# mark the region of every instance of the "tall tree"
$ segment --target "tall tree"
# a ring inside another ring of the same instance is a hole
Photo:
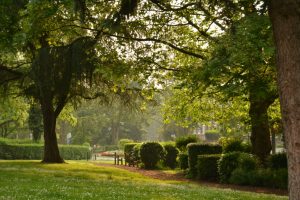
[[[268,109],[277,97],[277,89],[275,80],[276,74],[274,59],[274,49],[270,24],[268,17],[263,15],[259,15],[255,12],[247,15],[232,25],[231,30],[219,39],[219,43],[213,46],[213,51],[209,60],[205,62],[204,67],[196,76],[196,80],[199,80],[223,93],[228,97],[245,96],[245,100],[249,101],[249,114],[251,126],[251,140],[253,152],[263,160],[268,156],[271,150],[270,132],[268,116]]]
[[[139,68],[135,68],[134,59],[129,58],[130,53],[129,46],[113,38],[104,33],[111,28],[111,24],[107,19],[116,8],[115,4],[108,5],[103,2],[98,2],[96,7],[93,2],[73,1],[22,1],[24,6],[19,6],[16,12],[11,15],[1,11],[1,17],[11,19],[17,28],[7,25],[2,33],[5,34],[5,38],[11,39],[12,47],[8,49],[1,49],[0,77],[5,77],[1,81],[1,86],[5,87],[12,86],[17,81],[17,87],[22,88],[22,92],[35,98],[41,105],[44,128],[44,162],[64,162],[59,153],[55,130],[57,118],[68,102],[77,102],[80,96],[89,99],[99,97],[105,98],[108,94],[113,93],[127,97],[141,90],[132,85],[128,87],[134,75],[138,77],[134,80],[139,83]],[[19,3],[14,1],[5,1],[0,4],[2,10]],[[5,46],[7,41],[2,39],[0,46]],[[74,4],[76,9],[74,14]],[[7,34],[11,30],[11,35]]]
[[[287,150],[289,177],[289,199],[294,200],[298,200],[300,197],[300,132],[300,79],[300,11],[299,13],[300,5],[300,0],[271,0],[269,3],[270,18],[272,22],[277,52],[278,81],[282,116],[285,139]]]
[[[275,83],[273,79],[276,73],[274,69],[272,36],[266,11],[266,4],[262,1],[220,1],[215,1],[188,2],[182,1],[177,2],[169,1],[148,1],[140,3],[141,11],[137,10],[135,19],[123,24],[123,26],[140,26],[139,30],[129,32],[127,28],[117,36],[143,42],[163,44],[166,48],[174,50],[171,55],[179,60],[173,59],[169,66],[174,66],[173,74],[191,85],[194,92],[204,80],[204,87],[200,86],[200,90],[205,90],[205,85],[219,84],[220,88],[231,97],[241,95],[246,95],[247,99],[250,103],[249,116],[251,117],[252,133],[251,139],[254,153],[264,160],[271,150],[271,146],[267,112],[268,107],[273,103],[277,96]],[[136,4],[129,1],[123,0],[130,4],[133,8],[128,10],[129,14],[135,10]],[[209,59],[208,67],[212,70],[202,70]],[[152,15],[147,15],[146,10],[157,11]],[[182,53],[193,58],[184,58],[178,53]],[[158,61],[158,66],[169,64]],[[193,82],[189,80],[193,73],[195,78]],[[183,69],[187,73],[180,73],[179,69]],[[209,49],[217,49],[212,53]],[[256,38],[256,33],[260,36]],[[122,14],[122,6],[120,12]]]

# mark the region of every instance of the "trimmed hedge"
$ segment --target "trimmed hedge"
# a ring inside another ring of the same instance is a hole
[[[187,145],[188,155],[189,173],[192,178],[195,178],[197,174],[197,163],[198,155],[211,154],[218,154],[222,153],[222,148],[220,145],[208,144],[191,143]]]
[[[280,169],[284,168],[287,169],[287,158],[286,153],[277,153],[279,154],[274,154],[269,156],[267,160],[268,166],[269,167],[272,169]]]
[[[165,154],[164,159],[163,161],[165,166],[170,167],[172,169],[176,168],[177,164],[177,161],[176,160],[179,152],[177,148],[173,145],[171,144],[168,144],[164,145]]]
[[[198,142],[198,137],[195,135],[187,135],[189,136],[185,136],[177,138],[176,137],[175,145],[179,150],[184,152],[185,151],[187,150],[187,145],[190,143],[194,143]]]
[[[162,145],[157,142],[146,142],[142,144],[140,148],[140,155],[141,161],[146,169],[154,169],[157,164],[164,156],[164,150],[162,146]]]
[[[198,156],[197,167],[197,179],[204,180],[218,180],[219,175],[218,172],[218,161],[221,157],[221,154],[214,154],[210,155],[200,155]]]
[[[178,157],[178,158],[180,169],[183,169],[184,170],[188,168],[188,154],[186,153],[180,153]]]
[[[79,160],[90,159],[91,157],[91,151],[90,151],[88,146],[70,145],[61,145],[59,146],[60,154],[65,160]]]
[[[9,144],[1,143],[0,146],[0,159],[22,159],[27,160],[25,159],[41,160],[43,156],[44,149],[43,145],[39,144]],[[71,145],[61,145],[59,146],[60,154],[64,159],[69,160],[79,160],[86,159],[91,157],[91,152],[87,146]]]
[[[37,144],[7,144],[3,143],[1,144],[0,145],[0,159],[5,159],[12,160],[16,159],[33,160],[41,160],[43,156],[43,150],[44,152],[43,145]]]

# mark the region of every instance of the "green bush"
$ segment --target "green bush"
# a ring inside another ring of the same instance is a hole
[[[279,154],[274,154],[269,156],[268,161],[267,159],[268,167],[270,167],[272,169],[276,169],[287,168],[287,157],[285,153],[277,153]]]
[[[164,144],[165,154],[164,159],[163,161],[165,166],[170,167],[172,169],[176,168],[177,162],[176,160],[179,152],[177,148],[174,145],[170,144],[166,144],[165,146]]]
[[[223,183],[229,182],[228,181],[230,177],[232,172],[237,168],[238,168],[238,160],[240,153],[241,152],[233,152],[231,153],[223,154],[220,159],[218,163],[218,169],[220,180]]]
[[[260,186],[272,188],[276,188],[287,189],[288,181],[288,174],[287,169],[277,169],[279,170],[265,169],[249,170],[238,168],[233,171],[231,176],[229,180],[229,183],[241,185]]]
[[[3,144],[3,142],[0,146],[0,159],[25,159],[41,160],[43,156],[44,147],[40,144]],[[74,145],[61,145],[59,146],[60,154],[64,159],[69,160],[77,160],[86,159],[91,157],[91,153],[89,149],[90,148],[86,146]]]
[[[23,159],[25,160],[29,159],[36,160],[41,160],[43,155],[43,146],[39,144],[8,144],[2,143],[0,146],[0,159]]]
[[[151,169],[155,168],[155,167],[159,161],[159,160],[163,158],[164,150],[162,146],[157,142],[145,142],[147,143],[143,143],[140,148],[140,153],[141,161],[144,165],[146,169]]]
[[[197,169],[197,179],[204,180],[218,180],[219,175],[218,172],[218,160],[220,159],[221,155],[219,154],[213,154],[211,155],[200,155],[198,156]]]
[[[249,170],[253,170],[257,169],[260,165],[259,158],[252,154],[244,153],[240,153],[238,160],[238,167],[242,169]]]
[[[187,145],[188,155],[189,173],[192,178],[195,178],[197,174],[197,166],[196,168],[197,163],[198,155],[211,154],[218,154],[222,153],[222,148],[220,145],[208,144],[191,143]]]
[[[129,143],[133,143],[134,141],[130,139],[120,139],[118,143],[118,146],[119,150],[124,150],[124,148],[125,144]]]
[[[259,159],[253,155],[251,154],[239,152],[230,152],[232,153],[223,154],[220,159],[218,165],[218,170],[220,177],[220,181],[224,183],[228,183],[231,176],[231,175],[234,170],[239,168],[244,170],[248,170],[248,171],[257,169],[259,166]]]
[[[132,164],[134,161],[133,156],[133,152],[135,145],[140,144],[138,143],[126,143],[124,146],[124,154],[125,162],[129,164]]]
[[[179,153],[178,159],[179,163],[180,170],[181,169],[183,169],[184,170],[188,168],[188,154],[184,152],[185,153]]]
[[[187,135],[189,136],[185,136],[177,138],[176,137],[175,146],[181,151],[186,151],[187,149],[187,145],[190,143],[194,143],[198,142],[198,137],[195,135]]]
[[[219,143],[221,143],[223,151],[223,153],[238,152],[243,152],[250,153],[251,151],[251,145],[244,143],[240,139],[236,138],[224,138],[224,137],[219,140]]]

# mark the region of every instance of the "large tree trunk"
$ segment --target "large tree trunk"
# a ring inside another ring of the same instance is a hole
[[[255,155],[256,155],[264,162],[267,156],[269,155],[272,148],[271,145],[270,134],[268,116],[267,110],[271,103],[270,101],[262,100],[254,100],[250,98],[250,105],[249,114],[251,121],[251,135],[250,140],[251,138],[252,150]]]
[[[277,49],[277,56],[278,78],[283,126],[287,151],[289,176],[289,196],[290,200],[300,200],[300,0],[271,0],[269,6],[270,16],[273,26],[275,41]]]
[[[56,127],[56,117],[51,102],[48,100],[44,101],[43,100],[42,106],[41,104],[42,108],[44,127],[44,157],[42,162],[49,163],[63,163],[64,161],[60,156],[55,129]]]

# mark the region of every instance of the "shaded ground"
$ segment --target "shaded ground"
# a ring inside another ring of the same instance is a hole
[[[185,178],[184,174],[182,173],[177,173],[173,174],[164,172],[159,170],[148,170],[142,169],[135,167],[131,167],[123,165],[118,165],[102,163],[95,163],[96,165],[101,166],[106,166],[118,168],[127,170],[133,172],[139,173],[145,176],[147,176],[155,179],[164,180],[177,181],[181,181],[199,184],[200,185],[211,187],[222,188],[226,188],[236,190],[246,191],[260,193],[272,194],[281,195],[287,195],[288,191],[287,190],[279,189],[265,188],[261,187],[241,186],[229,184],[222,184],[214,182],[200,181],[196,181]]]

